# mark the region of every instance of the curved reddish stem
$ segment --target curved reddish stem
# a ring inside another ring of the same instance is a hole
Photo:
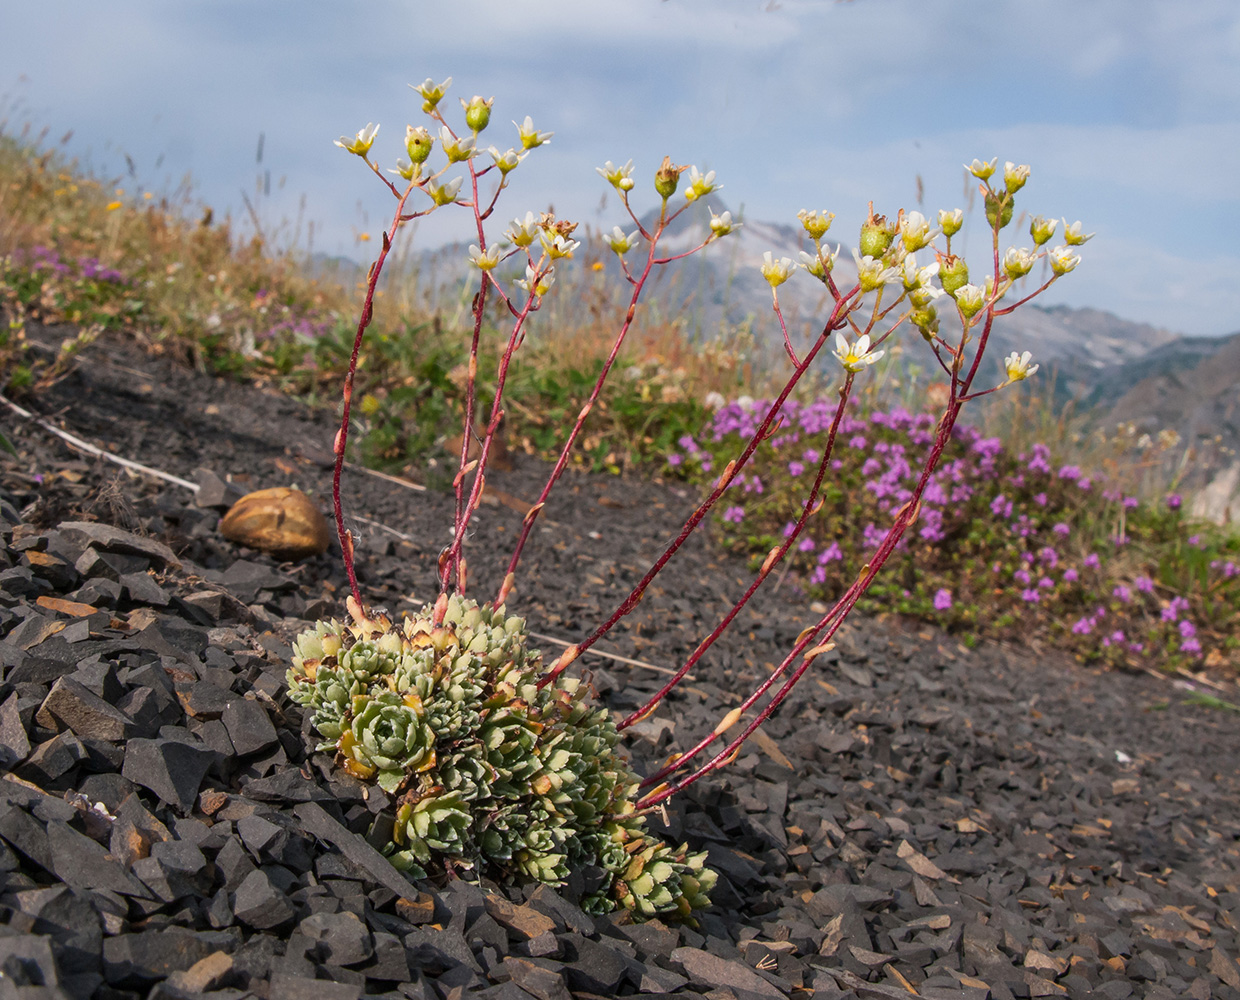
[[[727,628],[783,558],[801,533],[810,516],[816,511],[814,506],[832,455],[838,427],[846,409],[855,375],[848,371],[844,385],[840,391],[840,401],[830,427],[828,437],[812,488],[793,530],[781,545],[771,551],[754,580],[716,627],[698,646],[693,653],[662,688],[646,703],[619,723],[616,728],[621,732],[652,712],[669,692],[674,689]]]
[[[369,270],[366,294],[360,316],[343,389],[343,405],[341,423],[333,445],[334,461],[332,484],[333,512],[351,594],[359,609],[364,608],[356,575],[351,531],[345,528],[340,486],[350,423],[351,402],[360,349],[365,332],[373,316],[373,302],[380,274],[401,222],[401,216],[406,200],[417,185],[410,185],[399,198],[396,212],[389,232],[384,232],[381,251]]]
[[[568,665],[610,631],[619,620],[631,612],[641,600],[647,587],[707,515],[734,477],[745,465],[759,444],[768,434],[783,405],[833,331],[843,322],[847,314],[847,303],[855,298],[860,290],[858,286],[838,301],[820,336],[797,367],[739,457],[730,463],[711,492],[687,520],[676,538],[671,542],[629,594],[603,624],[599,626],[582,642],[568,648],[538,682],[540,688],[553,681]]]

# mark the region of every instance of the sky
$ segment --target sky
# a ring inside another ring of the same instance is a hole
[[[380,122],[374,157],[386,168],[402,155],[405,124],[423,124],[419,98],[407,85],[452,76],[449,111],[476,93],[496,100],[483,145],[511,146],[526,114],[555,137],[513,173],[499,222],[553,205],[557,214],[607,229],[624,218],[595,166],[634,159],[638,211],[656,204],[650,180],[663,156],[718,172],[718,204],[753,219],[792,223],[801,208],[831,210],[837,217],[832,234],[852,246],[870,199],[882,213],[970,206],[963,165],[977,157],[1032,165],[1018,208],[1081,223],[1097,236],[1083,248],[1081,266],[1041,302],[1095,307],[1187,334],[1219,335],[1240,331],[1240,9],[1235,0],[1038,0],[424,0],[348,2],[313,0],[108,0],[0,0],[0,115],[12,133],[28,122],[54,142],[72,130],[66,151],[128,191],[172,192],[190,174],[194,199],[247,227],[247,194],[267,232],[307,246],[305,222],[314,221],[313,250],[364,259],[374,246],[357,241],[391,216],[392,198],[360,161],[332,144],[337,137]],[[425,247],[470,237],[468,212],[439,213],[416,233]],[[270,171],[270,191],[255,199],[256,181]]]

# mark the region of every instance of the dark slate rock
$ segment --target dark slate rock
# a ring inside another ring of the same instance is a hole
[[[75,562],[75,570],[85,578],[106,580],[119,584],[124,576],[146,571],[151,564],[151,560],[143,556],[122,554],[98,550],[93,547],[87,547]]]
[[[132,896],[148,896],[144,886],[130,875],[120,863],[99,843],[79,833],[63,822],[53,821],[47,825],[48,846],[53,858],[52,870],[65,883],[76,888],[107,890]]]
[[[39,744],[16,772],[22,777],[44,788],[63,787],[61,779],[71,774],[78,765],[89,758],[88,749],[71,733],[65,732]]]
[[[213,470],[206,468],[194,469],[193,477],[199,488],[195,494],[193,502],[198,507],[215,509],[222,512],[233,506],[243,495],[236,487],[222,479]]]
[[[183,812],[188,812],[196,800],[201,783],[214,759],[214,753],[204,746],[167,738],[152,739],[132,739],[127,742],[122,775],[153,792],[163,802],[176,807]]]
[[[221,717],[237,754],[243,757],[263,752],[277,745],[279,741],[277,734],[266,709],[255,700],[234,697],[225,707]]]
[[[365,870],[370,878],[402,898],[412,898],[417,894],[414,886],[384,857],[361,837],[353,833],[333,819],[321,806],[314,802],[306,802],[295,807],[294,812],[306,833],[325,841],[336,847],[353,863]]]
[[[178,926],[165,929],[126,933],[104,939],[103,947],[104,976],[109,984],[120,987],[138,987],[166,977],[177,971],[185,971],[217,951],[233,952],[239,940],[234,934],[224,932],[195,932]]]
[[[575,991],[586,991],[613,996],[631,964],[635,966],[636,981],[640,981],[641,970],[638,964],[608,945],[574,933],[568,933],[560,936],[560,940],[573,957],[564,961],[565,974],[569,987]]]
[[[306,938],[317,943],[318,953],[324,963],[339,966],[350,966],[367,961],[374,954],[374,943],[366,924],[355,914],[346,912],[332,914],[320,913],[311,915],[301,921],[298,930]]]
[[[295,916],[296,910],[285,894],[273,886],[266,872],[260,869],[254,869],[245,876],[237,887],[233,904],[233,910],[238,920],[260,930],[270,930],[288,922]]]
[[[10,769],[29,755],[32,749],[26,728],[21,718],[19,708],[20,697],[13,691],[0,705],[0,768]]]
[[[282,973],[277,973],[272,976],[267,1000],[359,1000],[363,992],[363,984],[353,984],[316,979],[312,977],[287,975]]]
[[[75,591],[68,595],[70,599],[96,607],[103,608],[116,608],[120,603],[122,592],[122,588],[119,582],[105,577],[92,577]]]
[[[134,735],[135,729],[132,719],[71,676],[57,678],[35,718],[39,724],[54,731],[66,727],[79,737],[113,741],[125,740]]]
[[[157,607],[166,607],[170,600],[169,594],[146,572],[135,572],[122,575],[118,581],[123,589],[123,595],[134,603]]]
[[[81,541],[84,545],[91,545],[102,551],[143,556],[164,567],[180,568],[179,561],[171,549],[156,540],[140,536],[105,524],[92,522],[63,522],[58,527],[59,532],[71,542]]]
[[[514,983],[527,993],[541,1000],[572,1000],[572,995],[565,984],[563,976],[558,972],[540,965],[533,961],[509,956],[503,960],[503,968]]]
[[[257,861],[276,860],[287,843],[289,835],[284,827],[271,822],[256,814],[252,814],[239,819],[236,825],[237,831],[246,847]]]
[[[60,985],[60,977],[50,938],[43,935],[15,934],[10,936],[0,936],[0,986],[9,985],[13,997],[21,997],[21,987],[46,987],[53,990]],[[45,993],[49,998],[56,997],[56,993]]]

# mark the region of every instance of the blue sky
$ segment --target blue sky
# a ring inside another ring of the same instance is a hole
[[[1233,0],[1038,0],[771,0],[370,0],[366,3],[112,0],[106,3],[0,0],[0,89],[12,126],[28,120],[56,137],[73,129],[69,150],[105,174],[122,174],[129,154],[145,189],[170,190],[192,172],[195,197],[240,220],[244,215],[241,192],[254,190],[259,133],[273,186],[261,209],[268,225],[297,217],[300,201],[316,227],[315,250],[364,256],[355,232],[374,231],[391,209],[382,188],[331,141],[374,120],[383,125],[375,151],[387,166],[400,154],[405,123],[421,123],[417,97],[406,84],[454,76],[451,100],[476,94],[497,98],[487,141],[506,149],[526,113],[556,137],[515,173],[503,218],[546,208],[608,229],[621,218],[594,166],[634,158],[640,176],[650,177],[663,155],[718,171],[723,202],[752,218],[793,223],[800,207],[829,209],[838,215],[833,234],[852,244],[869,199],[888,214],[916,206],[917,177],[924,182],[925,208],[967,207],[962,164],[977,156],[1032,164],[1022,208],[1082,222],[1098,236],[1084,248],[1084,263],[1048,300],[1101,308],[1194,335],[1240,331],[1240,5]],[[426,225],[418,236],[428,245],[469,233],[444,221]]]

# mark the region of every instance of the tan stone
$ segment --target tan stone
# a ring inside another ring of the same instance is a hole
[[[298,559],[324,552],[331,541],[327,522],[318,507],[301,491],[286,487],[277,487],[254,492],[242,497],[228,512],[220,523],[220,530],[224,537],[239,544],[292,559]]]

